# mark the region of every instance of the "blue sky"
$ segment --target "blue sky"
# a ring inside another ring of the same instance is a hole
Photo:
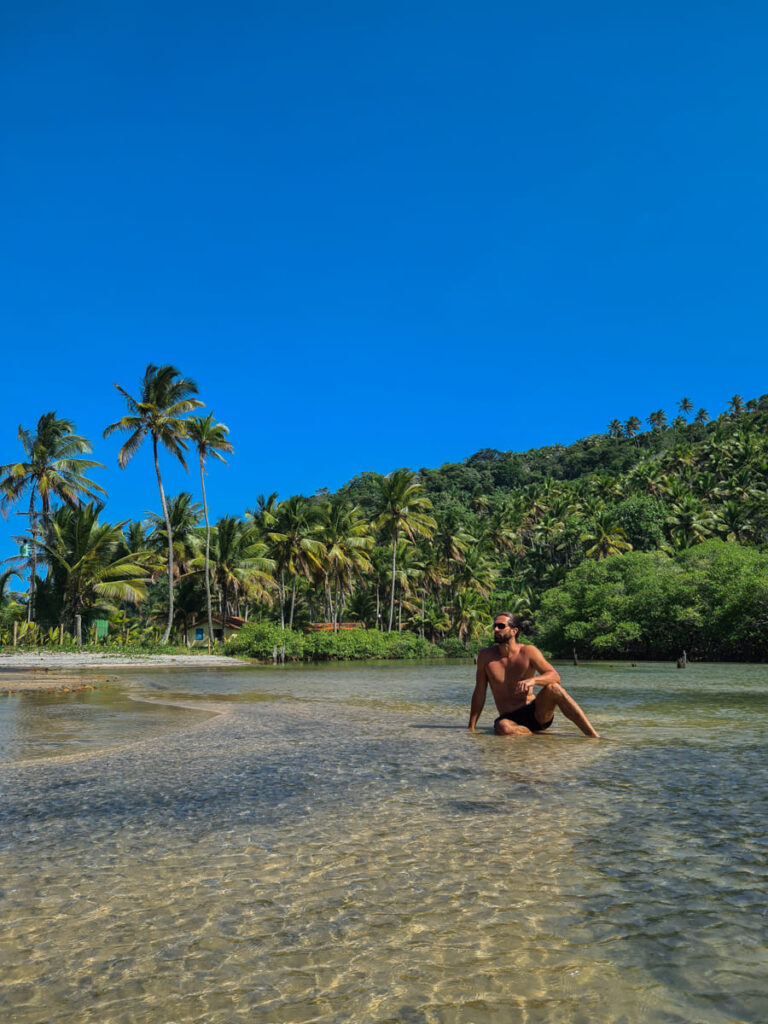
[[[94,441],[111,520],[140,516],[157,503],[149,448],[122,472],[115,465],[119,439],[100,440],[103,427],[124,413],[113,380],[134,392],[147,363],[173,363],[199,383],[201,397],[230,429],[236,451],[228,468],[211,470],[210,493],[213,515],[242,512],[262,492],[297,493],[337,487],[359,472],[457,462],[483,447],[518,450],[602,432],[610,419],[674,409],[683,394],[717,414],[734,392],[753,398],[768,390],[766,378],[766,89],[768,13],[761,3],[365,1],[361,2],[32,2],[4,8],[0,71],[4,107],[0,184],[4,244],[0,252],[0,318],[5,386],[0,428],[0,463],[19,457],[16,428],[55,408]],[[169,492],[198,486],[165,461]],[[0,524],[4,549],[19,519]]]

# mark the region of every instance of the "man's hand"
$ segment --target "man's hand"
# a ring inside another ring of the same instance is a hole
[[[535,679],[533,678],[519,680],[514,683],[512,689],[511,696],[519,696],[527,698],[531,691],[534,685]]]

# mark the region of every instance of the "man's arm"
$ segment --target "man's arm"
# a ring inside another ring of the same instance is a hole
[[[468,727],[470,731],[474,731],[478,719],[483,709],[485,701],[487,688],[487,679],[485,667],[485,659],[481,652],[478,656],[475,687],[473,693],[471,701],[470,717]]]
[[[552,683],[559,683],[561,680],[559,674],[549,662],[544,657],[539,649],[530,644],[529,651],[530,663],[535,669],[538,674],[532,681],[533,685],[543,687]]]

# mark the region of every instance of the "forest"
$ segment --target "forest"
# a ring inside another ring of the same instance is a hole
[[[97,620],[109,624],[100,642],[137,647],[187,645],[195,625],[236,620],[242,628],[220,649],[264,658],[278,646],[290,657],[415,657],[471,654],[490,639],[490,620],[497,611],[521,612],[537,624],[529,639],[553,657],[614,658],[694,658],[710,660],[763,660],[768,654],[768,395],[746,401],[736,394],[714,418],[683,396],[671,420],[663,409],[608,423],[604,432],[574,442],[519,452],[483,449],[460,463],[380,474],[364,471],[337,491],[305,495],[260,494],[253,505],[210,522],[206,481],[211,462],[224,464],[236,445],[226,426],[204,409],[197,384],[174,367],[149,365],[136,390],[117,387],[125,414],[103,430],[122,439],[118,463],[128,473],[133,457],[153,458],[158,491],[146,501],[158,509],[144,520],[109,522],[107,495],[95,480],[91,441],[77,433],[75,421],[46,411],[31,428],[19,427],[16,450],[0,468],[1,511],[22,510],[27,528],[0,578],[0,643],[70,645],[95,642]],[[179,494],[165,494],[162,470],[167,459],[179,460],[197,483]],[[327,635],[312,637],[310,624],[326,623]],[[344,634],[341,623],[366,626]]]

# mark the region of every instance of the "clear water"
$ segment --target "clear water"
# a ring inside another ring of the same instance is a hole
[[[43,699],[11,697],[0,700],[0,878],[2,910],[0,1020],[22,1024],[130,1024],[360,1022],[575,1024],[756,1022],[768,1020],[765,739],[768,726],[768,666],[585,666],[563,669],[564,682],[610,742],[586,741],[559,717],[554,735],[507,740],[491,735],[492,707],[486,708],[478,735],[465,730],[474,669],[455,664],[126,672],[119,688]]]

